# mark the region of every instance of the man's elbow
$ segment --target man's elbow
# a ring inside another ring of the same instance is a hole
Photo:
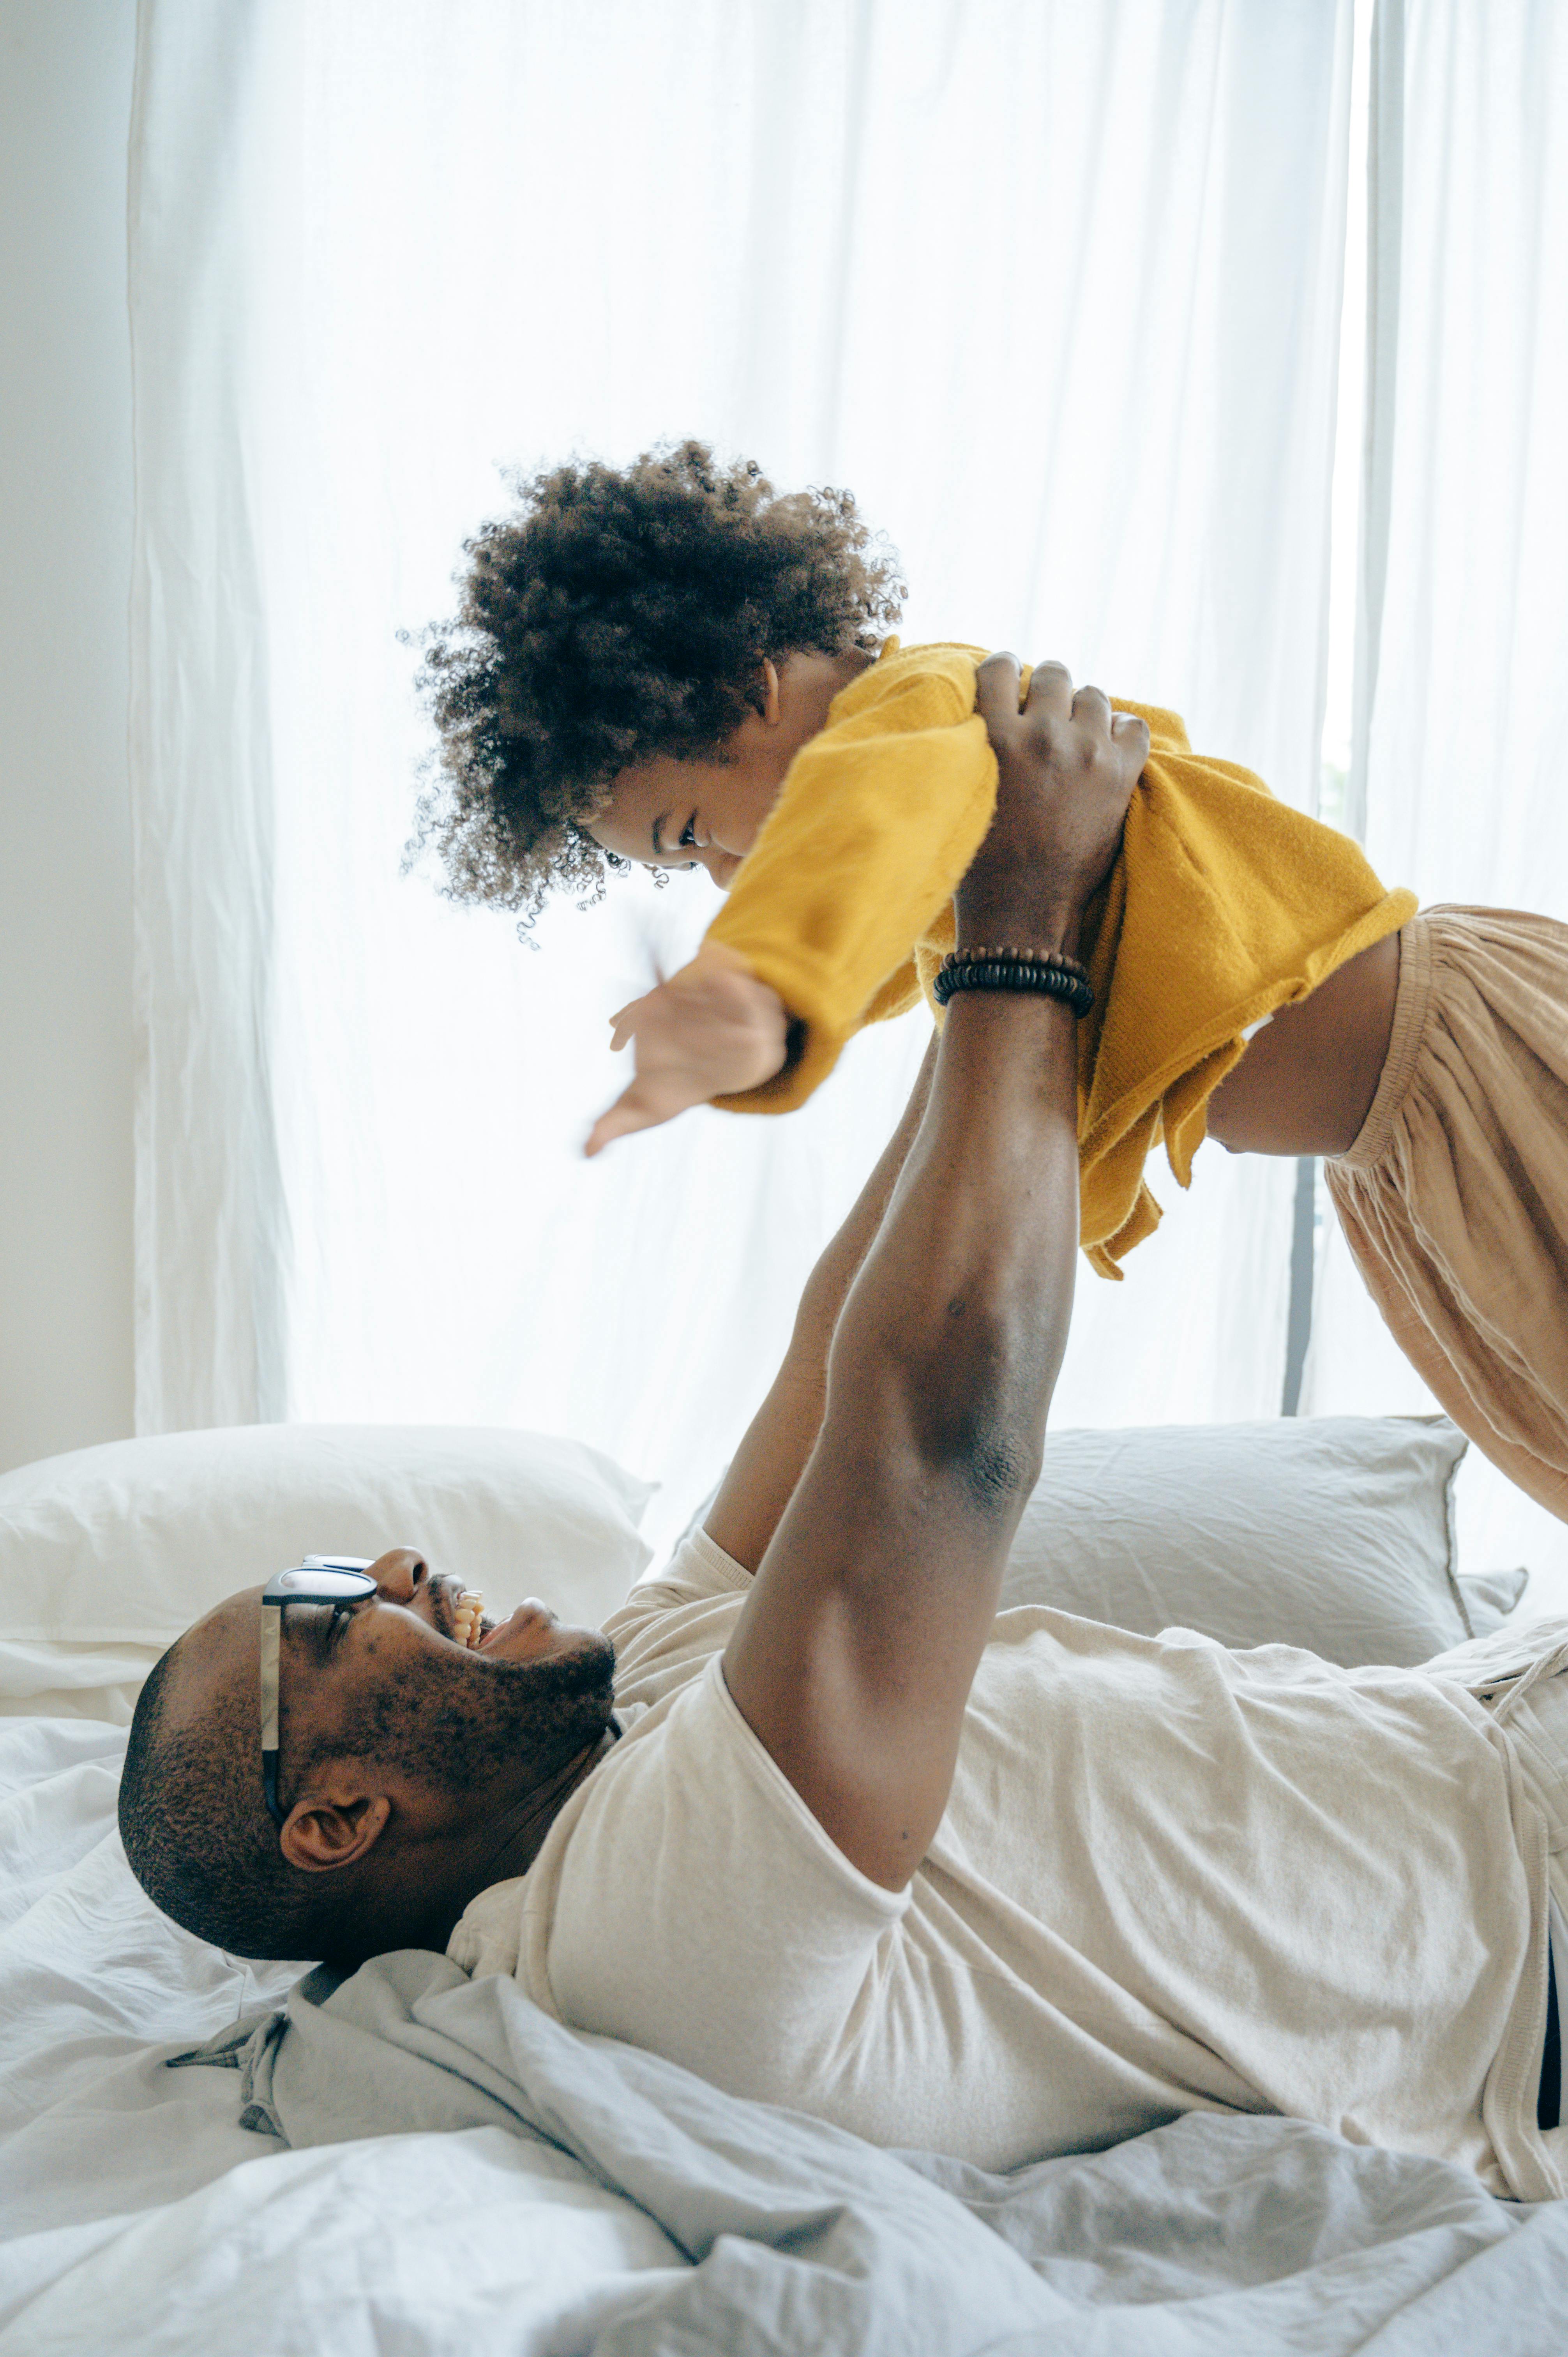
[[[1033,1434],[1004,1419],[978,1419],[972,1431],[961,1437],[948,1456],[952,1476],[961,1483],[974,1507],[988,1520],[1018,1514],[1039,1480],[1043,1465],[1043,1447]]]
[[[1043,1408],[1032,1386],[985,1387],[978,1394],[954,1395],[941,1388],[916,1385],[910,1396],[910,1438],[925,1478],[961,1492],[969,1507],[989,1521],[1017,1515],[1038,1482],[1043,1464]]]
[[[861,1441],[889,1464],[903,1460],[908,1478],[924,1489],[940,1488],[988,1520],[1018,1514],[1040,1478],[1049,1385],[1031,1350],[1017,1350],[1015,1337],[993,1332],[983,1338],[972,1330],[961,1344],[953,1337],[936,1355],[908,1343],[853,1355],[836,1348],[830,1383],[830,1413],[848,1414]]]

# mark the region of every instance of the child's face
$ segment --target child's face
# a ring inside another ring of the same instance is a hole
[[[784,768],[771,759],[772,745],[753,743],[750,718],[725,744],[725,757],[686,759],[660,757],[626,770],[616,779],[608,803],[591,821],[588,831],[605,848],[627,859],[659,866],[703,866],[721,890],[726,889],[755,841],[782,784]]]
[[[865,654],[828,655],[806,651],[760,664],[758,708],[749,714],[715,755],[683,760],[663,755],[628,768],[615,780],[609,800],[585,830],[605,848],[628,860],[659,866],[702,866],[722,890],[727,890],[782,789],[787,771],[798,749],[826,725],[832,698],[871,659]]]

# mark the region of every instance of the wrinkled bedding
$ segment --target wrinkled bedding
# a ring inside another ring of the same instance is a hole
[[[1055,2160],[998,2179],[934,2157],[882,2153],[815,2121],[729,2098],[660,2060],[552,2024],[501,1979],[471,1984],[443,1958],[412,1953],[382,1959],[342,1985],[227,1959],[163,1923],[135,1889],[113,1829],[124,1730],[81,1719],[0,1723],[0,2357],[90,2352],[309,2352],[309,2357],[681,2352],[888,2352],[1204,2357],[1265,2352],[1529,2357],[1568,2347],[1568,2205],[1507,2206],[1443,2165],[1354,2147],[1299,2122],[1193,2115],[1097,2156]],[[167,2067],[206,2040],[209,2060]]]

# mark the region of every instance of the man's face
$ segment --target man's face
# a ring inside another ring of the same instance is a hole
[[[287,1606],[280,1641],[278,1795],[291,1822],[309,1804],[337,1805],[351,1787],[387,1795],[408,1831],[424,1839],[456,1832],[467,1846],[478,1812],[496,1835],[503,1833],[548,1779],[603,1738],[612,1707],[613,1646],[598,1631],[563,1626],[544,1604],[530,1598],[500,1623],[470,1618],[460,1580],[431,1573],[420,1555],[405,1547],[385,1553],[370,1566],[376,1590],[346,1610],[301,1602]],[[253,1587],[226,1600],[188,1633],[175,1711],[177,1719],[195,1715],[219,1685],[257,1675],[262,1591]],[[258,1682],[257,1778],[261,1775]],[[292,1822],[283,1846],[292,1855]]]

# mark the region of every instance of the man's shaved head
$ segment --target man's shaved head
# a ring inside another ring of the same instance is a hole
[[[260,1771],[258,1700],[238,1672],[212,1683],[199,1715],[174,1717],[169,1706],[179,1695],[184,1655],[197,1631],[181,1638],[158,1661],[141,1691],[132,1723],[119,1795],[119,1829],[132,1868],[154,1902],[181,1927],[229,1952],[246,1956],[312,1958],[334,1952],[339,1944],[341,1905],[328,1878],[306,1876],[287,1865],[263,1797]]]
[[[290,1605],[282,1634],[280,1666],[280,1832],[264,1805],[260,1744],[260,1588],[232,1597],[185,1633],[156,1664],[137,1700],[122,1781],[118,1821],[129,1862],[149,1897],[187,1931],[239,1955],[353,1963],[392,1946],[444,1944],[452,1922],[476,1890],[524,1867],[550,1816],[556,1786],[590,1767],[611,1727],[613,1648],[599,1631],[561,1630],[542,1606],[526,1604],[477,1645],[463,1641],[452,1598],[461,1591],[430,1578],[421,1557],[401,1549],[372,1566],[378,1592],[347,1616],[306,1604]]]

